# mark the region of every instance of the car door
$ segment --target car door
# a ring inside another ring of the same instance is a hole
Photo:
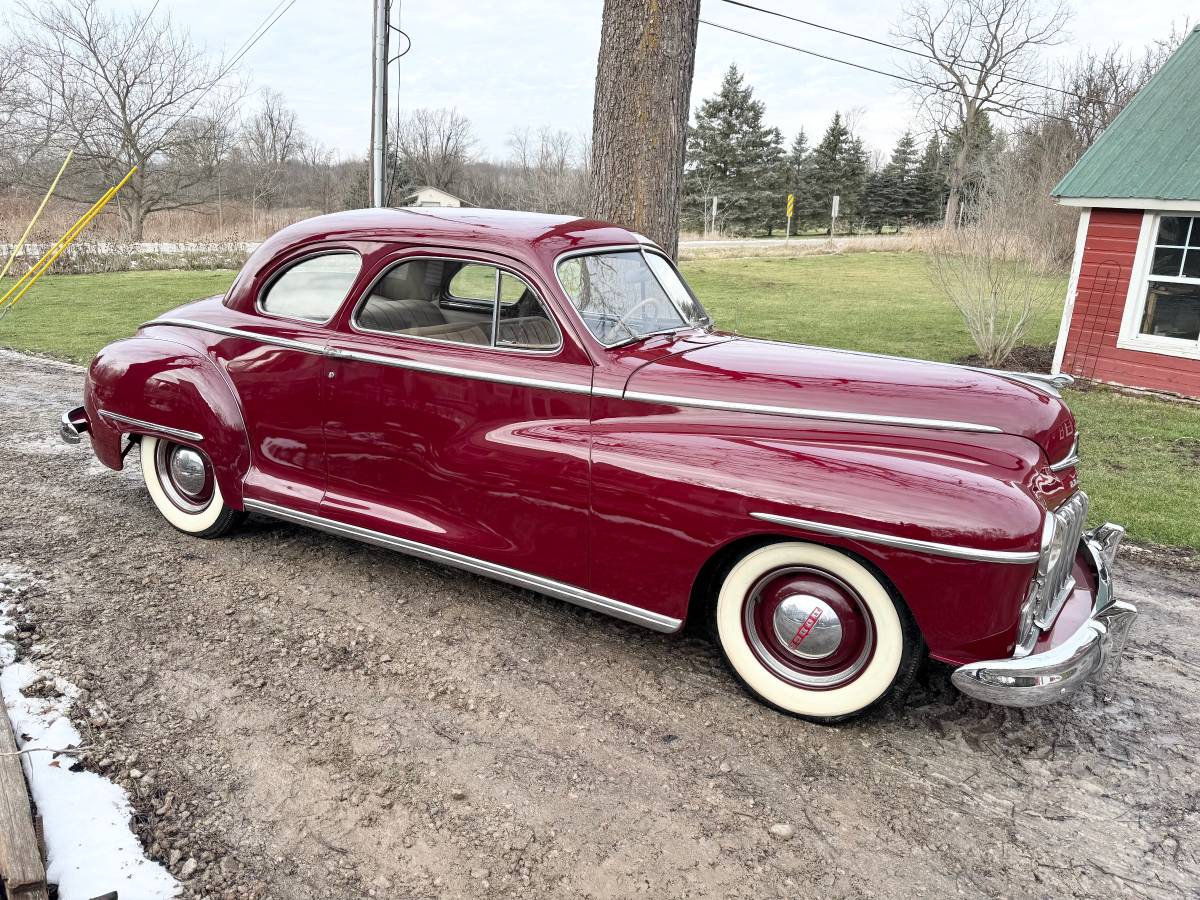
[[[358,252],[336,246],[315,252],[302,250],[266,274],[255,300],[254,312],[245,316],[244,331],[271,339],[261,342],[229,337],[226,370],[239,395],[251,445],[251,467],[245,477],[244,495],[308,513],[318,512],[326,481],[322,414],[327,388],[327,363],[324,350],[330,323],[344,302],[363,265]]]
[[[386,261],[357,302],[349,306],[330,340],[329,386],[325,431],[328,478],[323,515],[346,523],[580,587],[586,587],[591,362],[571,334],[561,326],[536,279],[509,259],[452,250],[399,253]]]

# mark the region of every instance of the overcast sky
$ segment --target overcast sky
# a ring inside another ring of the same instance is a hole
[[[472,121],[482,155],[504,156],[506,136],[516,127],[548,127],[580,133],[589,131],[602,0],[393,0],[401,4],[401,25],[412,37],[412,51],[402,60],[400,100],[404,107],[455,107]],[[257,87],[269,86],[283,93],[310,134],[341,153],[365,153],[369,127],[371,0],[298,0],[247,56],[242,67]],[[872,148],[887,149],[908,124],[909,101],[894,81],[701,25],[692,106],[715,91],[726,68],[735,61],[766,105],[768,122],[782,128],[788,141],[801,126],[818,137],[835,110],[861,109],[860,131]],[[1173,20],[1182,26],[1187,6],[1175,0],[1079,0],[1067,43],[1055,52],[1071,56],[1084,46],[1103,47],[1119,42],[1135,49],[1169,32]],[[711,0],[703,0],[702,17],[798,46],[883,69],[897,69],[898,53]],[[277,0],[161,0],[160,5],[214,53],[234,50],[275,5]],[[901,0],[748,0],[753,3],[849,31],[885,39]],[[136,0],[132,7],[147,10],[152,0]],[[12,8],[13,0],[0,0],[0,8]]]

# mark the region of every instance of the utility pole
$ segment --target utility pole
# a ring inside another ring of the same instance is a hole
[[[369,168],[371,193],[371,206],[380,207],[384,206],[385,166],[387,135],[387,100],[388,88],[387,81],[391,0],[374,0],[371,151]]]

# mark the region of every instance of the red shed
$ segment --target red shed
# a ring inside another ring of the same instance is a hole
[[[1200,398],[1200,27],[1196,29],[1051,192],[1060,204],[1082,207],[1066,305],[1056,348],[1053,371],[1105,382]]]

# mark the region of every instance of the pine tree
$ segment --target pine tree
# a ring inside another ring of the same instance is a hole
[[[719,226],[723,228],[743,232],[778,227],[784,219],[783,193],[788,174],[780,129],[764,125],[765,106],[761,101],[753,100],[753,88],[745,84],[736,66],[731,64],[716,95],[703,101],[697,111],[695,124],[689,131],[686,177],[690,221],[699,222],[702,207],[714,194],[720,198]]]
[[[863,194],[867,176],[868,160],[863,142],[852,134],[839,113],[835,114],[821,141],[812,152],[813,196],[824,220],[828,221],[833,195],[839,195],[839,219],[854,221],[863,215]]]
[[[913,178],[913,196],[911,215],[914,221],[920,223],[930,223],[940,221],[944,214],[946,185],[943,155],[943,148],[935,134],[927,143]]]
[[[819,221],[823,222],[822,205],[816,194],[814,175],[814,153],[810,147],[806,132],[802,129],[794,138],[787,160],[787,175],[786,192],[794,195],[794,212],[792,226],[793,233],[797,233],[811,227]]]
[[[873,205],[876,215],[876,224],[881,228],[886,225],[900,226],[914,222],[919,216],[919,196],[916,178],[919,162],[915,139],[911,133],[906,131],[898,140],[892,152],[889,162],[881,168],[873,188]]]

